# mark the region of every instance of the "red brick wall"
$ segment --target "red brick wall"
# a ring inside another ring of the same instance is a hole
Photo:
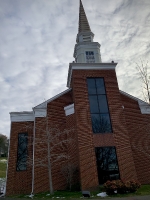
[[[95,147],[108,146],[115,146],[116,150],[121,178],[125,180],[134,179],[138,178],[141,183],[150,183],[150,172],[149,167],[150,163],[149,158],[150,152],[149,148],[150,144],[149,128],[150,115],[145,115],[141,114],[138,104],[136,101],[119,93],[115,70],[74,70],[72,76],[72,90],[51,102],[48,103],[47,110],[47,118],[36,118],[35,123],[35,142],[34,191],[36,193],[49,190],[47,158],[47,150],[46,127],[47,122],[51,135],[55,136],[57,133],[61,133],[55,140],[55,142],[51,144],[53,148],[52,152],[52,178],[54,190],[66,189],[66,180],[61,170],[68,162],[71,163],[79,169],[80,178],[78,172],[76,175],[76,183],[81,182],[81,189],[83,190],[95,188],[98,186],[98,179],[95,152]],[[16,171],[17,152],[18,140],[18,133],[24,132],[28,132],[30,139],[33,135],[33,122],[13,122],[11,126],[10,149],[7,188],[6,195],[21,193],[30,193],[32,188],[32,166],[30,162],[28,165],[27,171],[19,172]],[[93,134],[90,113],[86,79],[88,77],[103,77],[105,82],[107,96],[112,125],[113,133],[101,134]],[[64,107],[74,103],[75,107],[75,113],[66,117],[65,115]],[[29,157],[32,158],[32,138],[28,147]],[[54,162],[57,156],[53,154],[59,154],[63,152],[63,156],[56,162]],[[70,142],[63,142],[62,147],[60,141],[68,141],[68,137]],[[27,128],[29,125],[31,128]]]
[[[100,147],[111,146],[115,146],[115,143],[114,138],[112,133],[107,133],[103,134],[93,134],[94,146],[95,147]]]
[[[76,125],[75,114],[73,114],[66,117],[66,129],[70,130],[71,129],[72,129],[70,133],[69,132],[71,140],[71,141],[68,146],[68,153],[67,151],[69,158],[69,163],[72,163],[70,164],[74,166],[72,167],[76,167],[76,171],[74,172],[73,181],[73,185],[76,189],[80,184],[80,183],[79,170],[80,172],[79,165],[79,153],[77,137],[77,132]]]
[[[131,146],[133,154],[134,161],[136,169],[138,180],[143,184],[149,184],[150,182],[150,133],[150,115],[146,114],[141,114],[140,108],[139,107],[138,102],[122,94],[121,95],[121,99],[124,106],[124,111],[126,118],[126,124],[127,126],[130,139]]]
[[[108,146],[112,145],[117,147],[116,148],[121,178],[126,180],[130,179],[137,178],[133,159],[128,132],[126,127],[126,123],[122,107],[118,85],[115,70],[74,70],[72,74],[72,83],[71,83],[73,90],[73,98],[75,106],[75,112],[77,129],[78,139],[79,157],[80,173],[81,185],[83,190],[95,187],[98,185],[97,167],[96,166],[95,150],[94,147],[98,145],[103,146],[105,145]],[[108,140],[106,137],[100,136],[93,135],[91,123],[89,103],[88,96],[86,78],[89,77],[103,77],[105,82],[107,96],[110,113],[112,124],[113,132],[112,136],[108,136]],[[104,144],[99,139],[103,137]]]
[[[49,190],[48,177],[48,166],[47,149],[47,144],[46,127],[46,118],[41,118],[37,117],[35,120],[35,138],[34,155],[34,193],[38,193],[43,191],[47,191]]]
[[[40,144],[36,141],[35,150],[35,161],[41,159],[46,158],[45,165],[47,167],[39,166],[35,166],[35,179],[34,192],[36,193],[49,190],[48,176],[47,155],[46,150],[47,152],[47,140],[45,141],[46,129],[46,122],[49,128],[49,132],[51,136],[51,152],[52,160],[51,158],[52,172],[52,178],[53,186],[54,190],[61,190],[67,187],[65,178],[62,172],[62,167],[64,167],[68,162],[74,164],[78,169],[78,157],[76,139],[76,131],[74,115],[66,116],[65,114],[64,107],[72,104],[72,92],[67,92],[69,93],[65,94],[51,102],[48,103],[47,110],[48,113],[47,118],[36,118],[36,123],[35,128],[36,126],[36,140],[40,137]],[[61,157],[58,160],[58,155]],[[41,143],[42,140],[46,142]],[[42,151],[41,153],[41,149],[46,149]],[[58,137],[55,136],[58,135]]]
[[[37,193],[49,190],[48,165],[48,160],[47,153],[48,149],[47,146],[47,132],[49,132],[51,136],[54,136],[50,139],[55,141],[51,143],[51,152],[52,176],[53,186],[54,190],[66,189],[67,185],[66,179],[62,171],[62,167],[63,167],[69,163],[76,167],[74,179],[76,184],[79,182],[79,178],[78,171],[79,168],[78,163],[78,155],[77,140],[75,116],[73,114],[66,117],[64,107],[72,104],[72,92],[68,92],[55,100],[49,103],[47,107],[47,117],[37,117],[35,120],[35,136],[34,169],[34,193]],[[17,154],[18,140],[18,133],[23,132],[28,132],[29,137],[33,137],[33,122],[13,122],[11,127],[10,148],[10,155],[8,172],[7,189],[7,195],[17,194],[22,193],[30,193],[32,189],[32,139],[30,139],[28,146],[29,153],[28,166],[27,171],[17,172],[16,169]],[[57,155],[62,155],[56,162]],[[30,125],[31,129],[26,128],[26,126]],[[46,131],[46,127],[48,127],[48,131]],[[58,135],[58,137],[55,136]]]
[[[32,166],[29,158],[32,158],[32,146],[33,126],[33,122],[12,122],[11,125],[10,145],[9,157],[8,164],[7,180],[6,191],[6,195],[21,194],[26,193],[30,193],[32,188]],[[17,154],[18,140],[18,134],[23,132],[27,132],[28,134],[28,161],[27,170],[25,171],[16,171]]]

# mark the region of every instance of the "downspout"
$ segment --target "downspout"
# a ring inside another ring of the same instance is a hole
[[[11,133],[12,121],[10,124],[10,136],[9,140],[8,149],[7,162],[6,176],[6,184],[4,193],[4,197],[6,194],[6,189],[7,183],[8,169],[9,158],[10,144]]]
[[[34,121],[33,134],[33,157],[32,170],[32,188],[31,195],[35,194],[34,193],[34,162],[35,154],[34,156],[35,152],[35,149],[34,151],[35,147],[35,113],[33,109]]]

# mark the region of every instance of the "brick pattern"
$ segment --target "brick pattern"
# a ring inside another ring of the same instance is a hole
[[[27,193],[31,193],[32,185],[32,165],[30,161],[30,159],[32,156],[32,146],[33,126],[33,122],[12,122],[11,125],[10,145],[9,158],[8,163],[7,180],[6,191],[6,195],[20,194]],[[23,132],[27,132],[28,134],[28,143],[31,145],[28,145],[28,159],[27,170],[25,171],[16,171],[17,154],[18,140],[18,134]]]
[[[36,138],[42,140],[38,142],[44,141],[42,144],[36,143],[35,150],[35,160],[46,158],[45,167],[41,166],[35,166],[35,177],[34,192],[36,193],[49,190],[48,176],[47,155],[46,150],[47,152],[47,140],[45,141],[45,136],[47,139],[46,133],[46,123],[48,126],[51,137],[51,160],[52,174],[52,178],[53,186],[54,190],[59,190],[66,189],[67,185],[66,180],[62,172],[62,168],[68,164],[68,163],[72,163],[74,165],[78,168],[77,143],[75,127],[75,121],[74,114],[66,117],[65,114],[64,107],[68,105],[72,104],[72,92],[68,92],[68,93],[49,103],[47,107],[47,118],[36,118]],[[76,180],[77,182],[79,178],[77,174]],[[45,152],[40,150],[45,149]],[[60,158],[58,160],[58,154]],[[58,135],[58,137],[55,136]],[[40,156],[39,154],[40,151]]]
[[[34,193],[42,192],[43,191],[47,191],[49,190],[48,177],[48,166],[47,149],[47,144],[46,127],[46,118],[36,118],[35,121],[35,142],[34,165]]]
[[[138,179],[142,184],[149,184],[150,182],[150,167],[149,169],[150,163],[150,115],[146,114],[141,114],[140,108],[139,107],[138,102],[122,94],[121,95],[121,99],[124,106],[124,113],[126,117],[126,124],[128,129],[130,140],[132,151]]]
[[[114,138],[112,133],[106,133],[104,134],[93,134],[94,146],[95,147],[100,147],[111,146],[115,146]]]
[[[34,180],[34,193],[37,193],[49,190],[48,169],[47,146],[47,133],[46,128],[48,127],[51,137],[55,138],[55,142],[51,142],[51,146],[52,178],[54,190],[59,190],[66,189],[67,183],[61,168],[70,163],[77,168],[74,181],[76,185],[80,182],[81,186],[81,190],[90,190],[96,188],[98,185],[98,179],[95,152],[95,147],[111,146],[115,146],[117,154],[121,180],[138,179],[142,184],[150,183],[150,171],[149,169],[150,161],[149,157],[150,153],[150,137],[149,133],[150,127],[150,115],[142,115],[137,102],[124,95],[120,94],[117,81],[115,70],[74,70],[72,76],[72,90],[51,102],[48,103],[47,108],[47,118],[35,118],[35,151]],[[9,154],[7,186],[6,191],[6,195],[9,195],[23,193],[30,193],[32,188],[32,152],[33,122],[13,122],[11,125],[10,150]],[[88,77],[102,77],[104,78],[108,103],[112,125],[113,133],[101,134],[93,134],[90,113],[89,103],[86,79]],[[28,132],[29,138],[28,153],[29,151],[28,166],[26,171],[18,172],[16,170],[18,134],[22,132]],[[75,113],[66,117],[65,115],[64,107],[73,103],[75,106]],[[62,156],[56,162],[56,154]]]
[[[95,187],[98,185],[98,181],[96,163],[95,153],[94,146],[101,145],[99,146],[104,146],[104,145],[108,146],[112,145],[116,147],[117,154],[121,178],[126,180],[130,179],[137,178],[130,144],[130,140],[126,126],[125,116],[123,112],[117,80],[115,70],[74,70],[72,76],[72,83],[71,83],[73,90],[73,98],[75,106],[75,110],[77,130],[78,138],[79,158],[80,172],[81,186],[83,190]],[[101,136],[93,135],[91,123],[89,103],[88,96],[86,78],[89,77],[102,77],[104,78],[109,107],[112,124],[113,132],[112,136],[109,136],[109,139],[107,141],[105,136]],[[105,143],[100,142],[100,138],[105,138]],[[98,141],[95,141],[97,137]]]

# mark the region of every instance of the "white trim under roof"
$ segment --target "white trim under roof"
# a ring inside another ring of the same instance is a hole
[[[70,86],[72,75],[72,71],[75,70],[115,70],[115,68],[117,64],[118,63],[70,63],[69,65],[68,76],[67,83],[67,87],[71,88],[70,87]]]
[[[139,106],[140,109],[142,114],[150,114],[150,105],[147,103],[138,98],[135,97],[125,92],[120,90],[120,93],[138,102]]]
[[[19,122],[30,121],[34,121],[34,115],[33,111],[28,111],[30,112],[27,111],[23,111],[25,112],[10,112],[10,116],[11,122]]]
[[[47,107],[47,103],[52,102],[54,100],[67,93],[72,90],[70,89],[72,88],[68,89],[60,93],[55,96],[40,104],[34,107],[33,110],[37,109],[38,107],[38,109],[45,108]]]
[[[46,117],[47,113],[47,108],[39,108],[41,109],[37,108],[33,108],[34,113],[35,117]]]
[[[73,114],[74,114],[74,104],[70,104],[72,105],[65,106],[64,108],[66,116]]]

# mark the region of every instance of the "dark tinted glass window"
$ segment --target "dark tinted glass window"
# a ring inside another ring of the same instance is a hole
[[[109,111],[108,112],[108,107],[106,95],[98,95],[98,99],[100,111],[102,113],[108,113]]]
[[[89,96],[90,105],[90,109],[91,113],[99,113],[99,108],[98,104],[97,97],[96,95],[92,96]]]
[[[94,133],[104,133],[101,131],[103,131],[100,120],[100,115],[98,114],[91,114],[92,125],[92,129]]]
[[[86,62],[89,63],[95,63],[95,61],[94,52],[92,51],[87,51],[85,52],[86,58]]]
[[[92,122],[92,128],[94,133],[111,133],[111,126],[110,121],[109,114],[91,114]]]
[[[105,89],[104,82],[103,78],[97,78],[95,79],[96,81],[97,94],[105,94]]]
[[[27,169],[27,150],[28,138],[28,134],[26,133],[20,133],[18,136],[18,146],[17,161],[17,165],[16,167],[17,171],[22,171]]]
[[[89,96],[90,110],[91,114],[92,128],[94,133],[110,133],[112,132],[112,128],[111,123],[109,112],[107,100],[105,89],[104,80],[103,78],[87,78],[88,92]]]
[[[87,79],[88,89],[88,93],[91,94],[96,94],[96,90],[95,81],[94,79]]]
[[[118,179],[120,178],[118,164],[117,158],[116,151],[115,147],[96,147],[95,149],[97,164],[98,176],[99,180],[99,184],[103,184],[104,183],[108,180],[113,180]]]

